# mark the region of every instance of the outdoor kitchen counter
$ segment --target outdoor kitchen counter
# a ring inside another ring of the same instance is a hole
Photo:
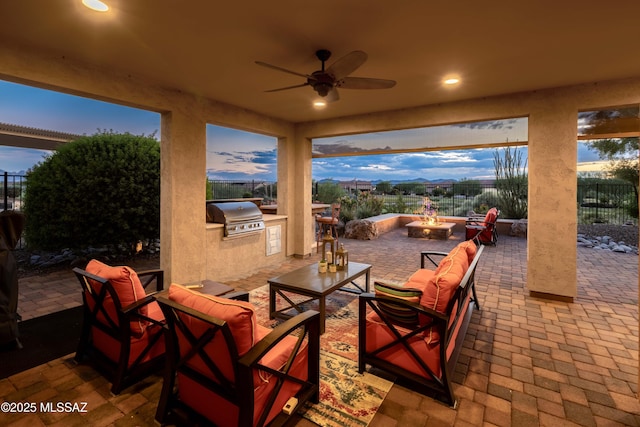
[[[287,216],[265,214],[263,218],[265,225],[265,230],[259,233],[228,239],[224,239],[224,224],[212,223],[206,223],[206,272],[205,277],[222,282],[250,274],[262,268],[278,265],[286,260],[287,224]]]

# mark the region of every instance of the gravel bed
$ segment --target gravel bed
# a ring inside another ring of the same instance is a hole
[[[628,245],[638,247],[638,226],[634,225],[624,225],[598,224],[592,224],[590,225],[578,225],[578,234],[582,234],[589,238],[596,238],[605,236],[609,236],[613,240],[617,242],[623,242]]]

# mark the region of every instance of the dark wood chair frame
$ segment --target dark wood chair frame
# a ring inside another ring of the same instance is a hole
[[[481,245],[487,245],[496,246],[498,238],[497,226],[497,222],[500,215],[500,210],[497,210],[496,218],[495,218],[494,222],[486,222],[485,220],[486,216],[482,217],[473,217],[466,220],[465,225],[465,234],[466,232],[466,226],[472,226],[483,227],[478,229],[475,235],[471,238],[466,240],[473,240],[477,246]],[[491,241],[486,241],[481,239],[481,235],[487,228],[491,228]]]
[[[376,297],[373,293],[359,295],[359,372],[364,373],[367,364],[407,380],[421,393],[435,397],[453,407],[457,406],[451,382],[474,307],[480,310],[475,288],[475,271],[484,246],[480,246],[472,262],[447,306],[444,314],[415,303],[388,297]],[[421,334],[433,325],[436,327],[440,337],[439,350],[441,377],[437,376],[407,342],[411,338]],[[380,302],[391,303],[412,311],[418,316],[425,315],[434,320],[431,324],[418,326],[408,334],[399,331],[393,320],[378,307]],[[371,352],[366,352],[366,317],[368,308],[374,310],[395,337],[394,341]],[[420,367],[428,378],[418,375],[400,366],[392,364],[377,355],[394,346],[402,346]],[[421,267],[424,268],[426,259],[435,266],[439,265],[436,259],[443,259],[447,252],[422,251],[421,256]],[[460,325],[451,356],[447,358],[447,350],[453,339],[453,332]],[[465,311],[464,304],[470,292],[471,294],[469,304]],[[454,307],[458,307],[454,318],[451,322]]]
[[[179,400],[179,391],[176,387],[176,373],[180,372],[236,405],[239,409],[238,426],[243,427],[253,426],[254,409],[253,372],[257,368],[277,377],[277,384],[269,398],[265,411],[260,415],[257,426],[264,426],[265,420],[285,380],[300,383],[302,387],[297,394],[298,404],[290,414],[280,413],[268,426],[281,426],[292,420],[292,416],[308,401],[315,403],[319,403],[319,345],[320,317],[318,312],[310,310],[300,314],[279,325],[240,358],[230,328],[225,321],[212,317],[173,301],[164,292],[157,295],[156,299],[164,312],[167,322],[165,330],[167,355],[167,360],[162,391],[156,413],[156,420],[162,424],[171,423],[190,425],[198,424],[211,425],[210,421]],[[226,379],[204,348],[219,333],[225,341],[234,364],[235,383]],[[283,339],[294,332],[298,334],[297,342],[291,354],[281,370],[275,370],[260,363],[265,354]],[[308,372],[307,382],[289,375],[289,371],[305,339],[308,340]],[[179,312],[209,324],[209,328],[201,337],[195,337],[179,316]],[[197,354],[200,356],[217,382],[187,366],[187,361]],[[179,343],[177,333],[178,329],[186,337],[191,347],[184,357],[180,356]]]
[[[110,281],[79,268],[72,269],[82,286],[84,313],[81,335],[74,360],[79,363],[89,358],[95,363],[96,367],[106,375],[112,383],[111,392],[115,395],[119,394],[123,389],[160,370],[164,367],[164,355],[142,362],[154,345],[163,337],[164,323],[143,315],[140,310],[144,306],[154,301],[154,294],[163,288],[164,274],[162,270],[151,270],[137,273],[145,290],[155,281],[155,288],[143,298],[123,308],[119,297]],[[150,334],[147,346],[130,366],[128,362],[130,357],[132,332],[130,326],[130,322],[135,320],[147,321],[160,327],[153,331],[148,329],[144,332]],[[116,364],[93,345],[91,332],[93,327],[97,328],[119,342],[121,346],[119,359]],[[117,322],[111,318],[104,305],[104,301],[107,296],[111,297],[117,313]],[[93,280],[101,284],[99,293],[88,281]],[[87,301],[87,293],[91,295],[95,303],[94,308],[90,307]],[[100,321],[97,317],[100,312],[107,322]]]
[[[335,241],[335,247],[338,248],[338,238],[339,240],[337,225],[338,227],[341,208],[341,203],[331,203],[331,216],[316,215],[316,248],[318,253],[324,235],[328,230]]]

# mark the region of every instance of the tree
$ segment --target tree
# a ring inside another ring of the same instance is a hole
[[[522,153],[518,151],[517,146],[512,152],[509,146],[504,151],[504,157],[500,156],[499,149],[494,153],[495,183],[498,194],[498,202],[501,215],[506,218],[514,218],[518,219],[527,217],[528,203],[528,176],[526,170],[527,161],[522,159]]]
[[[376,186],[376,191],[381,194],[389,194],[393,191],[393,187],[390,181],[380,181]]]
[[[475,196],[482,193],[482,187],[479,181],[464,178],[458,182],[453,184],[453,195],[463,195],[467,197]]]
[[[399,191],[402,194],[424,194],[424,184],[419,182],[403,182],[395,185],[394,189]]]
[[[322,182],[317,185],[317,200],[322,203],[333,203],[345,195],[345,192],[338,182]]]
[[[63,248],[84,249],[90,246],[109,246],[113,250],[128,251],[138,240],[143,242],[159,237],[160,209],[160,150],[158,141],[151,137],[101,131],[92,136],[82,137],[63,146],[29,171],[27,178],[24,211],[27,220],[25,234],[27,245],[33,249],[55,250]]]

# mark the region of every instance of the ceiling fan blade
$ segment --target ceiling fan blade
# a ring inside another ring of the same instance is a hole
[[[312,76],[305,74],[300,73],[293,71],[280,67],[263,62],[259,61],[255,61],[256,64],[262,66],[280,71],[298,76],[306,78],[310,78],[314,79]]]
[[[366,61],[368,57],[366,53],[362,51],[353,51],[334,62],[326,71],[334,76],[337,81],[347,76],[353,72],[358,68]]]
[[[340,98],[337,88],[333,88],[327,95],[325,98],[326,102],[329,103],[338,101]]]
[[[280,88],[269,90],[264,91],[266,92],[275,92],[302,87],[309,85],[309,83],[305,82],[306,83],[291,86]]]
[[[355,77],[346,77],[335,83],[337,87],[348,89],[385,89],[395,87],[396,81],[392,80],[371,78]]]

